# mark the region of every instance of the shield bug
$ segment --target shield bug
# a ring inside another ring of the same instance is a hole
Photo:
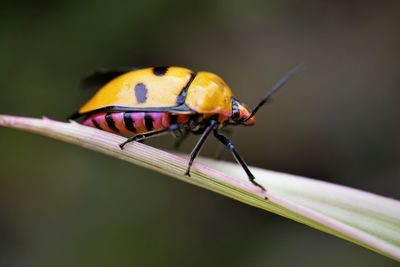
[[[255,115],[259,108],[265,104],[276,91],[280,88],[295,74],[299,72],[301,66],[291,71],[280,80],[274,86],[259,102],[253,109],[249,109],[233,95],[232,91],[222,78],[215,74],[208,72],[194,72],[188,69],[179,67],[156,67],[136,69],[103,70],[92,75],[86,81],[100,81],[105,83],[94,96],[70,118],[74,119],[83,116],[83,124],[127,137],[126,141],[120,144],[121,149],[130,142],[139,141],[170,132],[175,136],[179,136],[183,133],[192,133],[202,135],[191,153],[187,169],[185,173],[189,177],[192,164],[209,135],[213,134],[215,138],[231,151],[235,159],[242,167],[246,173],[251,183],[265,191],[264,187],[255,181],[255,178],[230,139],[221,134],[219,130],[225,127],[236,125],[252,125],[256,122]]]

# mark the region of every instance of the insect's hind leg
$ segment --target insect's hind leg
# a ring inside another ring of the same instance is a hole
[[[125,141],[123,143],[119,144],[120,148],[123,149],[125,145],[131,142],[136,141],[140,142],[145,140],[146,138],[153,137],[164,134],[165,133],[171,129],[167,128],[164,128],[166,129],[163,129],[146,133],[140,134],[130,137]]]
[[[141,134],[138,134],[134,136],[130,137],[125,141],[119,145],[121,149],[123,149],[125,145],[133,141],[142,142],[146,139],[152,137],[154,137],[162,135],[168,132],[172,132],[174,136],[181,135],[182,135],[181,131],[181,127],[185,125],[181,124],[174,124],[167,128],[166,128],[149,132]]]

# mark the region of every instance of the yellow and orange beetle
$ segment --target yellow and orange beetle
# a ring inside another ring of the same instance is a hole
[[[84,115],[83,124],[89,126],[128,137],[126,141],[120,145],[121,149],[129,142],[142,140],[170,132],[175,136],[182,136],[182,133],[193,133],[202,135],[192,152],[185,175],[190,176],[190,169],[194,160],[211,132],[226,147],[230,150],[237,161],[243,168],[252,183],[264,191],[266,189],[255,181],[255,177],[251,172],[231,141],[219,133],[219,129],[231,125],[253,125],[255,121],[255,114],[260,107],[300,69],[295,69],[282,78],[260,102],[250,111],[239,101],[234,97],[230,88],[218,75],[208,72],[201,72],[195,73],[188,69],[179,67],[151,67],[153,68],[133,69],[96,72],[85,81],[95,81],[101,80],[105,83],[95,95],[74,114],[69,118],[74,119]]]

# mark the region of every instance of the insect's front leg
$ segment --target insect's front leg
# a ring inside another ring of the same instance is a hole
[[[216,152],[215,157],[217,160],[221,160],[223,159],[226,147],[224,144],[220,143],[218,147]],[[220,131],[229,139],[231,139],[233,134],[232,129],[228,128],[222,128]]]
[[[255,181],[255,176],[252,174],[247,165],[238,152],[235,147],[231,140],[230,140],[224,136],[218,133],[218,130],[214,130],[214,136],[225,146],[230,150],[236,160],[242,167],[246,173],[251,183],[258,187],[263,191],[267,190],[261,185]]]

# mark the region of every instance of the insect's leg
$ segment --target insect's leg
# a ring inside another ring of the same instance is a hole
[[[202,135],[194,148],[191,153],[189,162],[185,175],[190,176],[190,170],[194,160],[198,154],[205,142],[207,138],[211,132],[218,124],[218,122],[213,120],[212,120],[209,125],[206,129]]]
[[[222,160],[224,155],[225,149],[225,145],[224,145],[221,143],[220,143],[217,149],[216,156],[215,154],[216,159],[221,160]],[[228,129],[224,128],[220,130],[227,136],[227,139],[231,139],[232,137],[232,129]]]
[[[163,129],[146,133],[140,134],[130,137],[125,141],[119,145],[121,149],[123,149],[125,145],[131,142],[136,141],[140,142],[147,138],[156,136],[161,135],[169,131],[169,128],[164,128],[166,129]]]
[[[172,125],[168,128],[163,129],[136,135],[129,138],[124,142],[120,144],[121,150],[127,144],[133,141],[144,143],[145,139],[152,137],[155,137],[164,134],[168,131],[175,132],[179,132],[181,135],[181,131],[180,129],[181,125],[177,124],[173,124],[175,125]],[[183,133],[186,134],[186,132]]]
[[[214,136],[224,145],[231,151],[233,155],[236,160],[242,167],[246,173],[251,183],[260,188],[264,191],[266,191],[264,187],[256,182],[254,176],[251,172],[247,166],[247,165],[241,157],[231,141],[223,135],[219,134],[217,130],[214,130]]]

